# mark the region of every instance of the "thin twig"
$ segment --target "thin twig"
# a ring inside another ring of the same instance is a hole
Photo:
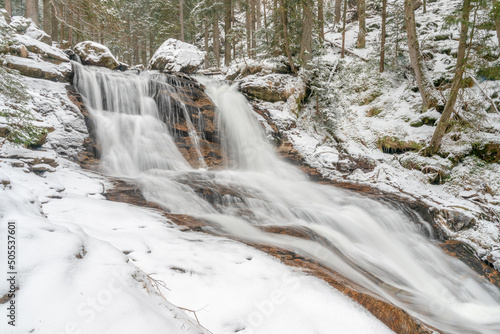
[[[480,85],[478,81],[471,75],[470,76],[470,77],[474,82],[485,97],[491,104],[496,113],[499,113],[498,109],[495,104],[494,102],[483,89]]]

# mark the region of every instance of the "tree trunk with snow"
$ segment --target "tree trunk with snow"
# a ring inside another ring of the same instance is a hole
[[[337,24],[340,22],[341,18],[341,14],[342,0],[335,0],[335,9],[334,7],[335,15],[334,23]]]
[[[418,87],[423,101],[423,112],[430,108],[437,106],[438,100],[436,96],[435,87],[427,75],[427,71],[425,65],[424,60],[421,54],[416,30],[413,0],[405,0],[404,3],[406,29],[408,38],[408,46],[411,63],[417,82]]]
[[[300,44],[299,59],[305,64],[311,60],[312,48],[312,38],[313,16],[312,12],[313,0],[303,0],[303,15],[301,43]]]
[[[225,36],[224,39],[225,57],[224,62],[226,67],[230,65],[231,59],[231,32],[232,10],[232,5],[231,0],[224,0],[225,8],[225,19],[224,32]]]
[[[366,43],[366,4],[365,0],[357,0],[358,14],[359,29],[357,41],[357,48],[364,48]]]
[[[441,116],[426,153],[430,155],[436,153],[440,146],[443,138],[456,102],[467,62],[466,54],[468,27],[471,6],[470,4],[471,0],[464,0],[463,5],[463,11],[462,16],[461,29],[455,74],[450,92],[450,95],[448,99],[444,110]]]
[[[381,40],[380,61],[380,72],[383,73],[385,68],[385,51],[386,31],[386,27],[387,7],[387,0],[383,0],[382,3],[382,14],[381,35]]]
[[[500,49],[500,1],[496,0],[493,0],[494,11],[495,15],[495,23],[497,36],[498,42],[498,46]]]
[[[9,14],[11,17],[12,15],[12,0],[5,0],[4,6],[6,10]]]
[[[25,7],[25,16],[33,21],[37,26],[39,25],[38,12],[38,0],[26,0]]]
[[[346,24],[347,6],[347,0],[344,0],[343,19],[342,39],[342,43],[341,58],[344,58],[345,56],[345,42]]]

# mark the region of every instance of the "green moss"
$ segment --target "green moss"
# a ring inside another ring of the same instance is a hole
[[[478,70],[477,75],[487,80],[500,80],[500,66],[492,66],[490,67],[483,67]]]
[[[474,85],[474,80],[472,78],[468,77],[466,78],[464,78],[461,83],[461,88],[472,88]]]
[[[378,139],[377,144],[378,148],[385,153],[395,154],[399,154],[410,151],[418,151],[422,149],[425,145],[412,141],[402,141],[395,137],[386,136]]]
[[[0,116],[6,120],[7,125],[0,130],[0,137],[14,143],[30,147],[42,146],[45,141],[47,134],[47,129],[33,125],[34,119],[27,106],[30,97],[26,89],[20,80],[19,75],[0,66],[0,96],[5,102],[6,108],[0,109]]]
[[[361,105],[367,105],[374,101],[376,99],[383,94],[379,91],[373,91],[368,95],[361,99],[360,104]]]
[[[367,112],[367,117],[372,117],[376,116],[382,112],[383,110],[377,107],[374,107],[370,109]]]

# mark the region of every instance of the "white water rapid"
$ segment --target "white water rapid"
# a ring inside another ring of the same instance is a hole
[[[140,184],[146,198],[174,213],[187,214],[211,222],[216,229],[245,240],[268,244],[294,251],[303,256],[311,257],[388,300],[414,316],[444,332],[455,333],[500,333],[500,290],[481,279],[460,261],[448,256],[427,237],[420,226],[412,222],[401,212],[377,202],[334,187],[315,184],[295,168],[279,159],[266,139],[247,102],[234,86],[203,81],[208,94],[217,106],[222,145],[230,156],[230,165],[224,170],[193,169],[182,156],[174,141],[175,134],[162,120],[163,115],[178,117],[171,111],[158,109],[151,91],[152,82],[161,81],[161,76],[149,73],[118,73],[76,65],[75,85],[84,98],[97,127],[97,136],[102,148],[102,169],[108,174],[132,179]],[[313,233],[318,237],[313,240],[263,232],[259,225],[294,227]],[[196,192],[193,185],[203,185],[214,193],[210,201]],[[162,84],[175,93],[176,88],[164,79]],[[190,127],[188,136],[197,137],[197,131]],[[192,141],[196,146],[199,141],[193,137]],[[186,120],[195,128],[196,122]]]

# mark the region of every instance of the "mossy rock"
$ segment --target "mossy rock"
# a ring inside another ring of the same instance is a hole
[[[402,141],[395,137],[386,136],[378,139],[377,144],[378,148],[385,153],[394,154],[399,154],[410,151],[418,151],[424,147],[424,145],[413,141]]]
[[[472,145],[473,149],[473,154],[480,158],[488,163],[500,163],[500,143],[495,143],[489,142],[491,143],[475,143]]]
[[[382,95],[382,93],[378,91],[375,91],[366,96],[361,99],[360,104],[361,105],[367,105],[374,101],[375,100]]]
[[[373,117],[379,115],[383,110],[379,108],[375,107],[372,108],[367,111],[367,117]]]
[[[417,128],[422,126],[425,124],[421,121],[423,120],[418,119],[420,120],[415,121],[411,123],[410,124],[411,127],[415,127]]]
[[[500,66],[492,66],[490,67],[484,67],[479,69],[477,73],[478,76],[485,79],[486,80],[500,80]]]
[[[438,34],[440,35],[435,35],[434,38],[435,41],[442,41],[451,39],[451,35],[449,34]]]
[[[411,123],[410,122],[410,126],[415,127],[420,127],[424,125],[433,126],[435,126],[437,119],[433,117],[425,116],[423,116],[418,120]]]

